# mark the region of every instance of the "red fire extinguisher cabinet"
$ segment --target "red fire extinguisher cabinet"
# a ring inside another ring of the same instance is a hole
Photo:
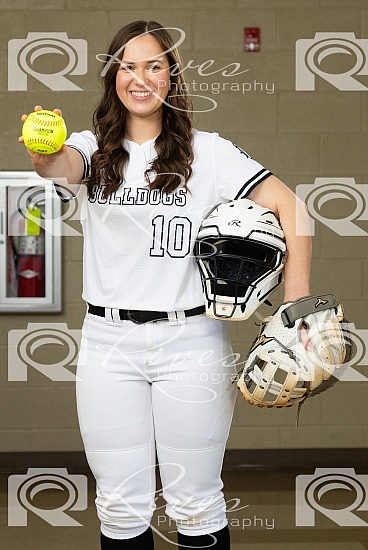
[[[52,181],[41,178],[34,172],[12,172],[0,172],[0,311],[28,312],[61,311],[61,237],[62,233],[61,202],[56,192]]]

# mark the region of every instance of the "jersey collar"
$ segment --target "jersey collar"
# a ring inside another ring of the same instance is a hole
[[[129,139],[124,138],[124,148],[131,154],[136,155],[140,155],[144,154],[144,156],[147,160],[156,157],[157,153],[154,145],[155,143],[156,137],[155,137],[141,144],[137,144],[136,142],[128,140]]]

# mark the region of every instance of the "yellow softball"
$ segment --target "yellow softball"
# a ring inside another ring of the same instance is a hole
[[[22,136],[26,147],[34,152],[45,155],[54,153],[59,151],[65,141],[67,134],[66,126],[63,118],[54,112],[47,110],[41,110],[30,113],[23,125],[22,130]]]

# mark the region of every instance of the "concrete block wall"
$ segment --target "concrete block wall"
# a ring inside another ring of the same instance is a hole
[[[363,91],[340,91],[321,78],[316,77],[316,91],[295,91],[295,41],[302,38],[313,39],[316,32],[333,33],[354,32],[357,39],[368,38],[368,6],[365,0],[215,0],[135,0],[134,5],[126,0],[110,0],[106,5],[96,0],[14,0],[10,3],[0,0],[0,109],[1,115],[0,152],[0,170],[30,170],[30,163],[22,145],[16,142],[21,130],[20,116],[38,103],[49,109],[61,107],[70,132],[91,128],[92,114],[101,92],[97,77],[100,67],[96,54],[105,52],[111,37],[124,24],[137,19],[154,19],[169,27],[180,27],[187,33],[182,49],[184,60],[198,65],[209,59],[215,60],[211,70],[221,69],[230,63],[239,63],[243,74],[226,77],[219,73],[204,77],[192,68],[188,72],[188,80],[201,91],[194,92],[217,101],[216,109],[195,114],[196,127],[202,130],[216,131],[235,142],[268,168],[294,190],[300,184],[313,184],[316,177],[354,177],[358,184],[368,184],[367,125],[367,93]],[[12,329],[25,329],[29,322],[48,323],[65,322],[71,330],[80,328],[86,308],[81,298],[82,274],[82,241],[80,237],[65,237],[63,241],[62,279],[63,283],[63,309],[61,313],[37,314],[12,313],[0,315],[0,400],[2,407],[0,426],[0,451],[73,451],[82,449],[77,422],[73,382],[53,382],[34,369],[28,368],[28,382],[8,382],[7,377],[7,332]],[[296,409],[274,410],[255,408],[238,399],[228,447],[235,449],[346,447],[365,447],[368,443],[368,383],[342,382],[329,391],[308,401],[302,408],[299,428],[295,428]],[[88,44],[88,73],[69,78],[84,91],[59,92],[51,90],[30,76],[27,91],[8,91],[7,82],[8,63],[7,46],[10,39],[24,39],[29,32],[67,32],[69,38],[84,38]],[[315,228],[312,277],[312,292],[336,292],[345,305],[347,317],[360,329],[368,329],[368,268],[367,236],[341,236],[321,222],[316,221]],[[255,318],[245,323],[235,323],[231,327],[234,349],[244,357],[256,333]],[[261,53],[243,52],[243,27],[261,27]],[[342,218],[355,210],[345,202],[338,201],[333,204],[333,214]],[[43,353],[51,363],[59,360],[61,349],[49,346]],[[194,98],[198,110],[208,110],[209,100]],[[338,57],[331,60],[340,71],[349,69]],[[282,291],[274,296],[275,309],[282,301]],[[368,232],[367,223],[364,219],[357,223]],[[367,75],[357,77],[368,87]],[[268,315],[271,310],[264,306],[262,311]]]

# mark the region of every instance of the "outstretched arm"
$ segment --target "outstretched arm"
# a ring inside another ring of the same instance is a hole
[[[273,211],[279,220],[285,235],[288,254],[288,258],[285,267],[285,279],[284,302],[296,299],[310,294],[310,274],[312,250],[312,245],[310,233],[310,222],[305,203],[298,198],[282,181],[272,175],[256,186],[247,198],[260,205]]]

